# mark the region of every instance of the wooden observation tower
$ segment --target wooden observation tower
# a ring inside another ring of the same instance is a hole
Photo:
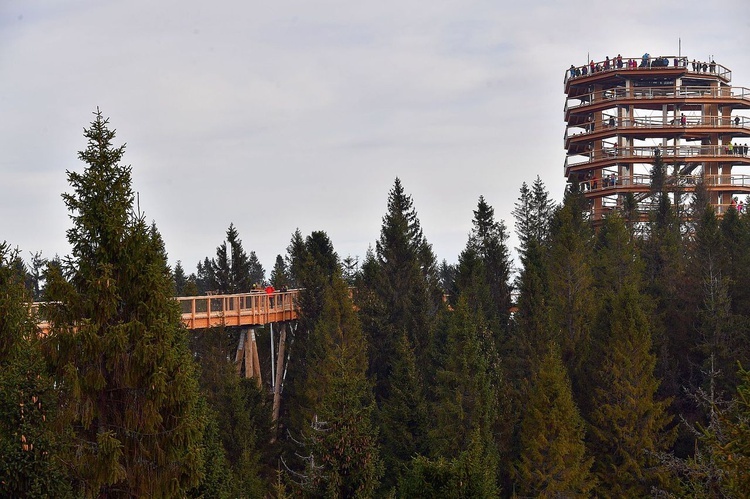
[[[571,184],[576,183],[590,202],[592,219],[599,222],[609,211],[622,207],[627,193],[632,193],[639,211],[645,218],[651,202],[651,171],[657,156],[661,157],[667,173],[666,185],[671,192],[693,192],[697,183],[702,180],[719,215],[724,213],[736,196],[741,199],[750,193],[750,116],[750,89],[731,86],[731,70],[712,61],[695,61],[683,56],[653,57],[645,54],[637,58],[616,58],[567,69],[564,81],[566,98],[564,113],[566,127],[564,139],[566,151],[565,174]],[[691,196],[674,196],[674,201],[679,205]]]

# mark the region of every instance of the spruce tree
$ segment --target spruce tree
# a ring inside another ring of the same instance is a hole
[[[521,455],[516,467],[518,493],[522,496],[549,497],[585,497],[595,483],[590,474],[592,459],[586,457],[584,441],[584,423],[573,400],[570,383],[566,369],[562,362],[560,348],[552,342],[531,378],[526,405],[522,415],[520,438]]]
[[[456,275],[456,291],[460,293],[470,287],[475,296],[469,301],[481,309],[483,315],[496,336],[498,347],[507,332],[512,304],[510,278],[512,267],[506,242],[508,237],[504,223],[495,221],[493,208],[480,196],[474,215],[472,230],[466,248],[460,255]]]
[[[59,415],[54,379],[50,377],[41,354],[41,343],[35,323],[36,318],[30,315],[28,303],[32,295],[24,289],[24,274],[20,272],[18,252],[9,248],[8,244],[0,241],[0,496],[32,498],[53,497],[72,497],[70,482],[63,464],[62,453],[64,446],[69,444],[70,433],[57,428]]]
[[[610,497],[642,497],[650,492],[651,487],[663,483],[666,471],[657,465],[656,454],[672,445],[673,433],[668,427],[672,418],[667,412],[668,402],[657,398],[658,380],[654,373],[657,358],[652,351],[651,327],[644,300],[635,283],[624,285],[605,301],[598,325],[600,341],[592,382],[593,396],[588,421],[590,425],[589,450],[595,458],[594,472],[600,483],[599,491]]]
[[[90,127],[83,132],[89,144],[78,156],[85,164],[84,172],[67,172],[73,194],[63,194],[73,225],[67,234],[73,251],[63,266],[68,279],[53,269],[47,286],[51,327],[48,356],[54,368],[61,397],[60,404],[76,437],[66,457],[77,492],[85,496],[180,496],[200,481],[203,466],[202,445],[203,422],[199,412],[197,377],[177,303],[173,298],[173,285],[162,240],[155,227],[146,225],[142,214],[133,212],[134,197],[131,186],[131,167],[121,164],[125,146],[113,147],[114,132],[98,110]]]
[[[265,270],[262,265],[255,252],[256,251],[251,251],[248,256],[248,260],[250,281],[252,283],[260,285],[265,285],[266,283]]]
[[[557,211],[551,222],[549,265],[550,310],[552,330],[556,332],[555,339],[561,347],[564,362],[569,369],[575,393],[584,382],[582,372],[587,360],[591,343],[591,326],[596,314],[597,304],[593,287],[594,281],[591,267],[593,242],[593,231],[588,221],[583,215],[583,206],[584,201],[582,194],[568,193],[562,207]]]
[[[429,434],[430,456],[434,459],[448,459],[468,465],[472,461],[471,472],[467,474],[466,480],[477,480],[484,485],[475,484],[477,489],[483,489],[491,484],[490,490],[497,490],[498,464],[498,446],[495,440],[495,428],[498,421],[502,420],[502,425],[506,425],[506,413],[499,395],[503,380],[499,372],[499,361],[494,339],[482,320],[471,314],[465,298],[462,294],[453,313],[445,314],[443,322],[439,327],[444,328],[446,337],[441,357],[442,361],[438,367],[430,394],[431,422]]]
[[[254,280],[255,263],[245,251],[236,228],[231,223],[226,234],[226,240],[216,249],[216,256],[211,262],[217,290],[220,294],[229,294],[247,292],[251,290],[253,284],[262,284],[263,280]]]
[[[370,360],[369,375],[375,382],[375,391],[386,472],[384,483],[386,487],[394,486],[400,463],[411,458],[416,453],[425,453],[427,445],[424,412],[426,408],[424,383],[427,376],[431,376],[430,352],[431,336],[438,311],[442,305],[442,294],[436,269],[436,260],[431,247],[426,241],[411,197],[406,195],[398,178],[388,196],[388,205],[374,253],[368,252],[362,266],[362,273],[357,285],[356,301],[370,347]]]
[[[277,255],[270,277],[270,283],[276,290],[287,289],[290,287],[290,279],[286,263],[284,259],[281,255]]]
[[[390,318],[389,323],[408,333],[410,341],[421,355],[425,353],[430,342],[430,326],[435,318],[442,295],[436,270],[436,261],[430,244],[426,241],[411,197],[406,195],[398,177],[389,195],[387,212],[383,219],[380,237],[376,244],[376,255],[380,272],[378,282],[366,284],[375,288],[380,299],[384,302]]]
[[[268,491],[268,485],[273,476],[270,464],[274,462],[276,447],[268,444],[271,440],[271,409],[266,391],[252,379],[240,378],[237,374],[233,355],[238,341],[239,331],[230,328],[219,327],[209,329],[191,331],[191,349],[200,366],[200,389],[208,405],[207,417],[213,426],[206,436],[206,452],[212,455],[214,461],[225,468],[224,473],[214,469],[214,477],[229,475],[226,479],[230,497],[263,497]],[[209,437],[214,438],[219,448],[215,449]]]
[[[366,377],[367,361],[366,343],[349,297],[346,284],[339,275],[335,275],[324,291],[322,312],[311,333],[322,342],[322,355],[314,371],[318,379],[312,382],[321,385],[320,396],[314,408],[314,415],[305,434],[310,450],[307,472],[314,490],[323,497],[373,497],[383,470],[379,455],[377,432],[372,421],[374,405],[371,386]]]
[[[188,278],[182,266],[181,261],[178,260],[176,264],[173,272],[173,276],[175,289],[175,296],[186,296],[184,293],[186,286],[187,286]]]
[[[750,372],[740,366],[737,377],[740,381],[730,405],[725,408],[714,406],[715,422],[703,430],[700,440],[702,453],[707,456],[713,466],[718,470],[718,480],[713,480],[715,496],[728,497],[745,497],[750,489]],[[705,480],[706,475],[699,477]]]
[[[538,177],[530,189],[526,183],[522,184],[519,198],[513,211],[516,232],[520,242],[518,250],[521,268],[516,280],[515,287],[519,292],[515,322],[518,329],[506,348],[511,354],[511,360],[515,362],[513,379],[523,379],[530,374],[530,363],[544,355],[549,340],[550,304],[550,298],[548,250],[550,219],[555,207],[551,202],[541,181]]]
[[[208,292],[217,290],[218,284],[214,272],[214,268],[211,259],[205,257],[203,261],[198,261],[196,268],[196,286],[199,294],[205,294]]]

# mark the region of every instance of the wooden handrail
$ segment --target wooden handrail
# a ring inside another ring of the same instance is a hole
[[[284,291],[277,291],[269,294],[264,291],[224,295],[211,295],[180,297],[174,298],[180,303],[182,321],[188,329],[201,329],[223,325],[228,326],[258,326],[274,322],[288,321],[297,319],[299,308],[298,301],[299,289]],[[37,324],[41,331],[46,334],[50,328],[50,324],[43,320],[38,320]],[[44,303],[36,302],[30,305],[30,313],[37,317],[40,307]]]

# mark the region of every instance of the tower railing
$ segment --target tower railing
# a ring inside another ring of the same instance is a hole
[[[691,187],[696,185],[701,179],[708,188],[715,187],[736,187],[745,190],[750,188],[750,175],[741,174],[717,175],[690,175],[668,176],[668,186],[673,190],[682,187]],[[605,192],[609,190],[613,191],[620,187],[650,187],[653,177],[649,174],[635,174],[623,177],[618,177],[614,180],[607,178],[610,174],[605,169],[603,178],[598,177],[578,181],[583,192]]]
[[[688,72],[694,74],[717,76],[727,81],[731,81],[731,71],[724,66],[713,61],[691,61],[685,56],[677,56],[671,55],[644,58],[643,56],[622,58],[622,65],[618,65],[616,58],[608,60],[593,61],[593,72],[591,62],[578,66],[574,65],[565,71],[563,81],[565,83],[572,80],[589,78],[606,72],[637,71],[645,71],[653,69],[674,69]]]
[[[750,101],[750,89],[743,87],[719,87],[697,86],[681,86],[677,87],[638,87],[624,88],[620,87],[598,91],[594,91],[584,94],[568,97],[564,109],[565,111],[575,109],[597,103],[608,101],[614,102],[624,100],[641,99],[674,98],[694,99],[703,98],[715,98],[719,97]],[[575,103],[570,101],[580,101]]]
[[[564,140],[575,137],[577,138],[607,130],[616,130],[620,133],[624,133],[646,129],[685,129],[693,127],[708,128],[724,128],[731,127],[744,130],[750,133],[750,117],[735,115],[704,115],[699,117],[695,116],[685,116],[684,125],[680,116],[665,117],[661,116],[649,116],[620,118],[613,116],[606,116],[600,122],[592,121],[585,123],[568,125],[565,131]],[[577,128],[584,130],[577,132],[570,132]]]
[[[604,160],[615,160],[642,159],[648,163],[653,163],[657,149],[662,158],[670,162],[674,159],[685,161],[694,161],[699,157],[725,158],[729,161],[736,157],[746,158],[750,157],[750,150],[745,149],[745,144],[738,144],[730,150],[728,145],[686,145],[659,147],[649,146],[615,147],[614,145],[596,149],[580,154],[572,154],[565,159],[565,169],[574,168]]]

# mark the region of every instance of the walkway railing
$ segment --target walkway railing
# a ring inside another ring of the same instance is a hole
[[[200,329],[222,325],[229,326],[258,326],[270,323],[293,320],[297,319],[299,310],[298,299],[299,290],[295,289],[282,292],[267,293],[263,291],[247,293],[224,295],[179,297],[174,298],[180,303],[182,315],[182,321],[188,329]],[[50,325],[45,318],[40,315],[40,309],[43,303],[32,303],[30,312],[36,319],[40,330],[44,333],[49,331]]]
[[[692,127],[709,128],[723,128],[730,127],[750,133],[750,118],[743,116],[711,116],[691,117],[685,116],[684,123],[680,116],[665,117],[661,116],[633,117],[620,118],[605,115],[601,122],[590,121],[586,123],[569,125],[565,130],[564,141],[574,137],[580,138],[591,134],[609,130],[616,130],[620,133],[624,133],[648,129],[673,129],[686,130]],[[571,132],[572,129],[584,129],[578,132]]]
[[[284,292],[275,292],[271,294],[263,292],[256,292],[228,295],[177,297],[181,307],[183,323],[190,329],[198,329],[221,325],[231,326],[248,325],[259,325],[296,319],[298,312],[298,289]]]
[[[717,87],[695,86],[681,86],[679,87],[632,87],[628,89],[620,87],[567,97],[564,110],[566,111],[593,104],[608,101],[614,101],[638,99],[677,98],[693,99],[710,97],[711,98],[719,97],[750,101],[750,89],[743,87]],[[580,102],[570,102],[576,100]]]
[[[731,151],[728,145],[685,145],[661,147],[644,146],[618,147],[609,145],[580,154],[572,154],[565,159],[565,168],[573,168],[603,160],[627,160],[635,158],[638,160],[642,159],[644,163],[654,163],[657,149],[662,158],[669,162],[676,160],[687,161],[699,161],[701,157],[724,158],[729,162],[735,157],[744,158],[750,157],[750,146],[745,143],[733,145]]]
[[[706,74],[720,77],[727,81],[731,81],[731,71],[723,65],[710,61],[692,61],[684,56],[675,56],[662,56],[643,58],[643,56],[635,57],[621,58],[621,65],[615,58],[608,60],[593,61],[593,69],[590,61],[586,64],[578,66],[573,65],[565,71],[563,82],[595,76],[605,72],[642,71],[653,69],[675,69],[686,70],[690,73],[699,74]]]
[[[704,184],[708,187],[735,187],[745,189],[750,189],[750,175],[740,174],[733,174],[729,175],[680,175],[676,178],[670,175],[667,179],[668,186],[687,187],[693,187],[703,178]],[[610,190],[614,191],[615,188],[636,186],[646,188],[650,187],[653,177],[649,174],[634,174],[630,176],[622,177],[618,177],[613,181],[611,175],[615,172],[602,171],[603,177],[601,178],[583,179],[578,182],[584,192],[601,192]]]

